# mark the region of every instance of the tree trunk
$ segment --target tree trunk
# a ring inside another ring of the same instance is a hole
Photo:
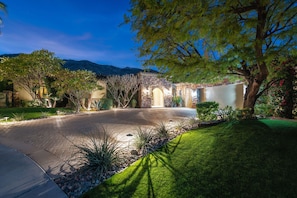
[[[79,113],[80,111],[81,103],[79,99],[76,99],[76,103],[75,107],[76,109],[75,113]]]
[[[255,79],[251,79],[253,80],[249,80],[248,83],[244,97],[244,101],[243,108],[248,109],[250,109],[250,113],[253,114],[254,114],[254,108],[256,101],[258,97],[258,93],[261,85],[261,82],[260,82]]]
[[[265,30],[265,24],[267,15],[266,11],[266,7],[260,4],[259,1],[256,1],[258,6],[256,10],[258,15],[257,22],[256,34],[255,51],[255,55],[257,62],[256,67],[259,72],[254,76],[252,76],[252,72],[248,71],[248,76],[246,76],[246,80],[248,81],[248,84],[244,98],[244,103],[243,107],[249,109],[251,114],[251,117],[254,113],[254,108],[257,98],[258,100],[259,95],[258,95],[262,82],[267,78],[268,74],[268,70],[265,62],[264,62],[260,60],[264,57],[263,53],[263,49]]]
[[[54,102],[52,106],[54,108],[56,108],[57,100],[58,99],[54,98]]]

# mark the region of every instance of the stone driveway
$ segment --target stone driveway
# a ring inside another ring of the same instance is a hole
[[[124,144],[129,144],[132,140],[133,136],[127,136],[127,134],[135,134],[138,127],[151,127],[161,123],[177,123],[187,118],[196,117],[196,110],[187,108],[150,108],[148,109],[116,109],[91,113],[84,113],[73,115],[51,117],[51,118],[13,123],[6,123],[0,124],[0,144],[14,148],[30,157],[45,170],[48,175],[54,179],[67,172],[76,164],[75,155],[76,151],[74,145],[78,145],[84,142],[89,134],[98,131],[104,127],[109,133],[113,133],[118,140]]]

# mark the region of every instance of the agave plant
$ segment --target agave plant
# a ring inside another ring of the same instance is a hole
[[[95,172],[98,177],[102,177],[107,172],[115,169],[120,161],[119,152],[119,145],[117,140],[107,133],[107,132],[103,127],[101,132],[100,130],[99,133],[95,133],[88,137],[88,141],[81,145],[75,145],[76,148],[78,148],[78,153],[80,154],[80,158],[84,168],[90,169],[95,171]]]

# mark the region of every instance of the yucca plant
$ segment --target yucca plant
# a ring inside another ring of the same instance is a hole
[[[148,153],[151,149],[153,145],[152,146],[151,140],[153,139],[153,135],[151,129],[144,129],[140,127],[137,129],[137,133],[134,139],[134,146],[135,146],[137,150],[141,151],[144,155]]]
[[[158,136],[159,137],[163,139],[168,139],[169,137],[169,130],[167,126],[162,122],[158,124],[155,128],[155,130]]]
[[[80,158],[84,168],[90,169],[95,171],[96,175],[100,178],[109,171],[111,171],[115,169],[120,161],[119,150],[119,145],[117,140],[107,133],[107,132],[102,126],[102,130],[94,134],[89,137],[87,142],[81,145],[75,145],[80,155]]]

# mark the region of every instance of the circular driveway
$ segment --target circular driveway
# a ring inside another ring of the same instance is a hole
[[[45,119],[18,122],[16,123],[5,123],[0,125],[0,144],[2,144],[16,149],[27,155],[40,165],[52,178],[58,177],[62,174],[67,173],[75,162],[75,156],[76,150],[74,145],[78,145],[84,142],[90,133],[101,132],[103,127],[108,133],[112,133],[120,142],[125,143],[130,142],[132,137],[126,134],[135,134],[138,127],[152,127],[162,123],[174,122],[178,123],[182,120],[196,116],[196,110],[188,108],[157,108],[139,109],[135,109],[116,109],[91,113],[84,113],[66,116],[56,116]]]

